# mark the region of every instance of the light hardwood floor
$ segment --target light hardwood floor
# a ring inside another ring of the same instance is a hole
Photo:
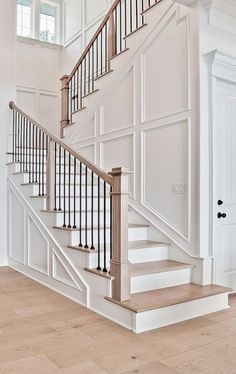
[[[121,373],[130,374],[134,373],[171,374],[177,373],[186,374],[196,373],[207,374],[236,374],[236,297],[232,297],[230,302],[232,307],[229,311],[221,312],[150,332],[136,335],[94,313],[14,271],[9,268],[0,268],[0,374],[94,374]]]

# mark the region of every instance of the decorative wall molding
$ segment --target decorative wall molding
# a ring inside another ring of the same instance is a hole
[[[235,52],[235,56],[226,54],[223,52],[219,50],[214,50],[204,55],[203,56],[203,60],[204,59],[207,65],[209,75],[223,80],[227,80],[231,82],[236,82],[236,54]]]
[[[209,25],[217,28],[225,32],[227,32],[235,36],[236,36],[236,2],[233,0],[202,0],[202,2],[206,11],[208,15],[208,19]]]

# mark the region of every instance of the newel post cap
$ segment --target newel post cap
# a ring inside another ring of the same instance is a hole
[[[69,75],[63,75],[60,80],[63,81],[63,80],[67,80],[69,77]]]
[[[15,105],[13,101],[10,101],[9,104],[10,109],[13,109]]]
[[[127,168],[123,167],[115,167],[117,168],[112,168],[112,171],[108,173],[113,176],[117,176],[124,175],[132,174],[134,173]]]

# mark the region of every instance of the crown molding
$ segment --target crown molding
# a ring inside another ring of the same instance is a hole
[[[196,3],[197,0],[174,0],[174,2],[182,5],[190,7],[195,3]]]
[[[204,7],[208,15],[208,21],[210,26],[217,28],[234,36],[236,36],[236,0],[201,0]]]
[[[225,80],[236,83],[236,56],[226,54],[223,52],[219,50],[214,50],[204,55],[203,56],[208,68],[208,71],[210,75],[219,79]]]

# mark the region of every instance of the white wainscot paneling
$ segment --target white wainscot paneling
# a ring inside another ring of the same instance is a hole
[[[113,167],[124,167],[133,172],[129,178],[129,193],[130,191],[134,197],[134,177],[135,179],[134,170],[134,135],[130,134],[125,136],[119,137],[113,139],[107,140],[101,143],[101,153],[100,157],[101,161],[101,167],[110,172]]]
[[[142,120],[147,121],[156,119],[187,110],[189,105],[188,90],[188,18],[186,17],[177,22],[175,13],[159,34],[153,36],[142,56],[142,87],[143,107]]]
[[[95,144],[90,145],[81,147],[79,147],[77,149],[79,153],[80,153],[86,158],[92,162],[96,164],[96,157],[95,148]]]
[[[97,1],[91,0],[86,0],[85,3],[86,24],[87,25],[93,21],[98,17],[105,11],[108,6],[108,1],[106,0],[101,0]]]
[[[16,261],[20,263],[24,264],[25,252],[25,244],[24,231],[25,223],[24,212],[24,208],[11,189],[9,192],[10,205],[9,226],[9,241],[10,257]]]
[[[24,111],[29,115],[34,118],[37,118],[37,97],[36,92],[27,90],[22,90],[24,89],[17,88],[17,105]]]
[[[25,87],[36,87],[37,83],[37,73],[38,73],[36,61],[37,61],[37,45],[32,42],[17,41],[16,62],[16,71],[17,85]]]
[[[55,135],[59,135],[59,98],[56,96],[40,93],[39,96],[39,122],[49,130],[55,134]]]
[[[96,134],[96,115],[94,115],[92,119],[85,125],[78,128],[76,136],[75,140],[74,138],[74,143],[77,142],[81,142],[87,140],[89,140],[95,138]]]
[[[60,52],[58,49],[54,49],[46,46],[40,45],[38,46],[39,62],[39,79],[38,88],[41,89],[49,91],[58,91],[59,89],[59,78],[60,68],[59,61],[60,57],[59,56]]]
[[[101,133],[108,133],[129,127],[134,125],[134,69],[132,68],[127,74],[124,78],[109,97],[105,103],[101,108]]]
[[[143,149],[142,153],[143,163],[143,204],[157,216],[186,238],[188,237],[188,153],[188,120],[161,127],[157,127],[144,131],[143,136]]]
[[[62,262],[53,250],[52,259],[52,266],[53,272],[52,270],[53,275],[53,279],[54,278],[59,281],[73,287],[77,288],[77,287],[74,281],[68,272],[65,268]]]
[[[49,244],[47,240],[43,234],[36,225],[34,221],[29,217],[28,218],[28,265],[34,269],[39,271],[45,274],[49,274]]]
[[[81,30],[82,24],[82,0],[65,0],[64,3],[65,23],[65,33],[64,38],[65,36],[65,42],[69,42],[68,41]]]
[[[82,39],[80,35],[75,41],[64,48],[61,52],[61,61],[62,69],[61,74],[63,75],[68,74],[70,73],[77,62],[82,52]]]

